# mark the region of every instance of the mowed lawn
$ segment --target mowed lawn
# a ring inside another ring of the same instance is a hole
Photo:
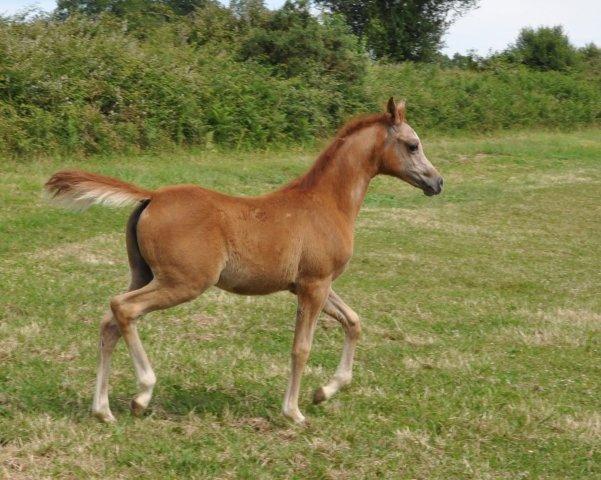
[[[445,177],[445,192],[429,199],[412,187],[391,178],[375,178],[357,224],[355,254],[345,274],[335,284],[336,291],[362,316],[364,331],[358,350],[353,384],[325,405],[311,406],[312,391],[330,377],[337,364],[343,341],[342,331],[334,321],[321,317],[302,388],[301,408],[308,418],[307,426],[293,426],[279,414],[286,385],[296,300],[287,292],[266,297],[239,297],[212,289],[192,303],[149,315],[140,322],[141,336],[159,380],[148,416],[133,419],[127,406],[136,389],[132,365],[122,342],[114,354],[110,399],[119,423],[105,426],[89,416],[97,358],[98,324],[111,296],[126,288],[128,276],[123,230],[129,211],[95,207],[83,213],[66,212],[45,204],[40,187],[53,170],[75,166],[152,187],[173,183],[197,183],[232,194],[253,195],[273,189],[307,169],[316,152],[208,153],[99,158],[81,160],[1,161],[0,187],[0,475],[10,479],[79,478],[285,478],[550,479],[601,478],[601,130],[586,130],[572,133],[504,133],[493,137],[424,139],[427,154]]]

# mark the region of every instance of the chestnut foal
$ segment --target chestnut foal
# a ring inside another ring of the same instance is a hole
[[[298,295],[298,305],[291,359],[291,373],[283,404],[283,413],[297,423],[305,420],[298,406],[301,376],[308,358],[318,315],[322,310],[340,322],[346,333],[340,364],[331,380],[315,392],[314,401],[318,403],[328,399],[351,381],[353,358],[361,327],[359,317],[332,289],[331,284],[344,270],[352,254],[354,224],[370,180],[377,174],[393,175],[419,188],[428,196],[442,192],[442,178],[425,156],[417,134],[405,121],[405,106],[390,98],[386,113],[357,118],[346,124],[308,172],[277,191],[254,198],[233,197],[192,185],[169,186],[152,192],[112,178],[79,171],[62,171],[53,175],[44,186],[55,200],[81,209],[95,203],[117,206],[138,205],[128,221],[126,239],[131,275],[129,292],[114,297],[101,324],[99,365],[92,413],[103,421],[115,421],[108,404],[108,381],[111,353],[122,335],[133,360],[139,391],[131,403],[133,414],[140,414],[149,404],[156,379],[137,332],[136,320],[145,313],[170,307],[194,299],[212,285],[237,294],[260,295],[286,290]]]

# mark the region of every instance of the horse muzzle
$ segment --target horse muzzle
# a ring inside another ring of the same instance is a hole
[[[439,176],[428,178],[423,180],[422,190],[426,196],[431,196],[440,194],[442,192],[443,182],[443,177]]]

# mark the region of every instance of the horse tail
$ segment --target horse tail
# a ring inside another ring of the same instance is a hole
[[[150,200],[153,192],[122,181],[114,178],[81,171],[60,171],[51,176],[44,186],[46,192],[52,201],[69,209],[83,210],[94,204],[99,204],[117,207],[135,205]]]
[[[130,289],[137,289],[149,283],[154,277],[153,273],[149,265],[141,253],[137,229],[138,223],[141,215],[151,201],[143,200],[135,209],[132,213],[127,223],[126,232],[126,241],[128,257],[132,278]]]

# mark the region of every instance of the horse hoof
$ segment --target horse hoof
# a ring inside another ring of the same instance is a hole
[[[287,412],[285,411],[283,412],[285,416],[296,424],[299,425],[305,424],[306,421],[304,416],[298,409],[295,411]]]
[[[142,415],[146,408],[140,404],[134,399],[133,399],[130,404],[130,408],[133,415],[137,417],[143,416]]]
[[[327,397],[325,391],[323,387],[319,387],[319,388],[315,390],[313,397],[313,403],[317,405],[327,400]]]
[[[94,413],[93,411],[93,416],[101,422],[104,423],[115,423],[116,421],[115,417],[114,417],[110,411],[109,412],[101,411],[95,411]]]

